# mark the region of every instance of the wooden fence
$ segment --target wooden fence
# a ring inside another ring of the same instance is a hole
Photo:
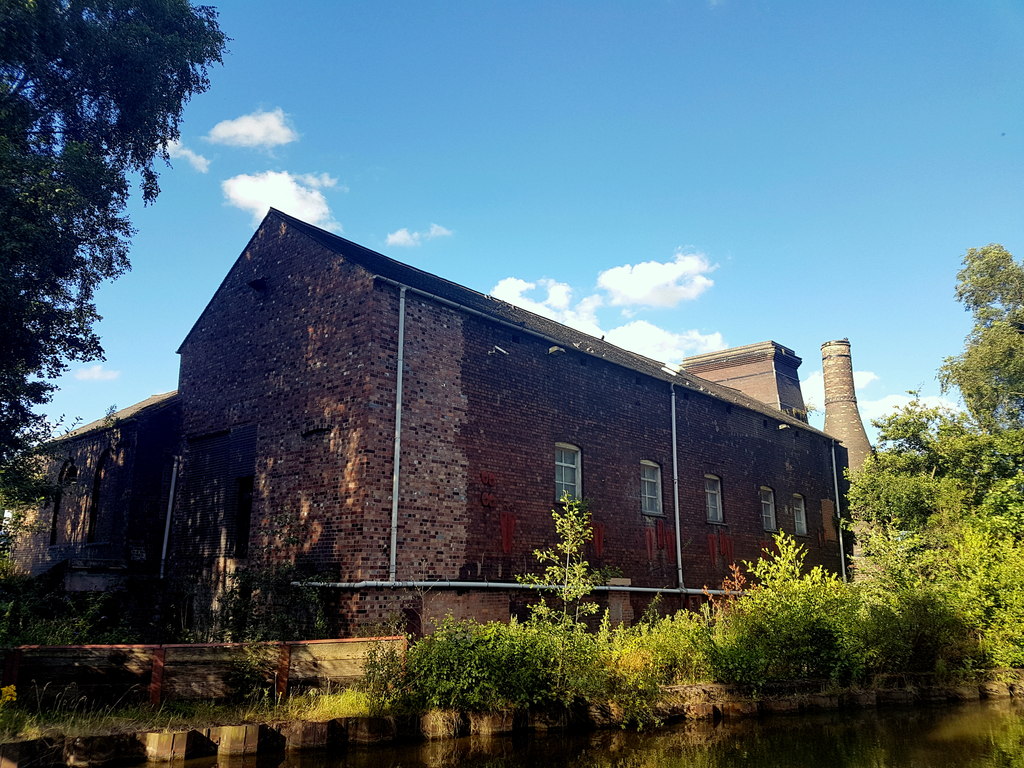
[[[369,650],[382,644],[404,655],[407,641],[404,637],[379,637],[267,643],[136,645],[23,646],[0,650],[3,661],[3,686],[16,685],[19,699],[53,700],[69,696],[85,697],[90,701],[147,701],[158,705],[161,701],[190,699],[223,700],[256,689],[268,690],[283,698],[297,690],[350,685],[360,679]]]

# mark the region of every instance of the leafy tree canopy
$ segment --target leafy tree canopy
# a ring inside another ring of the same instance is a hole
[[[98,318],[93,297],[97,285],[129,269],[128,248],[133,229],[124,213],[129,191],[128,177],[137,173],[144,201],[151,202],[159,192],[155,162],[168,159],[166,145],[178,138],[182,109],[192,95],[208,89],[207,67],[221,59],[226,39],[218,27],[213,8],[190,5],[187,0],[0,0],[0,281],[0,503],[24,501],[39,489],[30,477],[33,465],[24,455],[47,436],[46,423],[33,409],[48,401],[54,386],[48,381],[66,369],[70,360],[102,359],[102,349],[92,326]]]
[[[971,249],[965,254],[956,289],[957,298],[974,317],[974,325],[967,339],[964,351],[959,356],[947,358],[939,374],[944,387],[959,390],[970,413],[981,426],[990,429],[1024,427],[1024,268],[1001,245],[991,244],[979,249]]]
[[[849,499],[856,519],[863,522],[882,522],[903,530],[919,530],[931,521],[960,519],[976,513],[988,517],[993,525],[1024,534],[1024,429],[990,431],[981,427],[968,415],[926,406],[916,399],[901,410],[874,423],[879,430],[879,445],[860,472],[854,474]]]
[[[879,429],[879,447],[853,479],[849,500],[856,519],[864,523],[880,523],[904,531],[919,531],[929,526],[954,526],[968,516],[985,517],[985,526],[1024,539],[1024,268],[1001,246],[994,244],[966,251],[957,279],[956,296],[975,318],[961,355],[947,358],[939,373],[946,391],[958,388],[969,411],[963,414],[926,406],[917,399],[901,410],[874,423]]]

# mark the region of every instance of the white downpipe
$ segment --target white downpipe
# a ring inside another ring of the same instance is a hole
[[[398,588],[421,589],[441,588],[460,589],[482,589],[561,590],[565,585],[526,584],[515,582],[483,582],[443,580],[435,581],[389,581],[368,580],[356,582],[292,582],[292,586],[357,590],[376,588]],[[713,589],[639,587],[619,585],[598,585],[593,587],[594,591],[652,593],[700,595],[706,594],[715,595],[740,594],[729,590]]]
[[[400,285],[399,296],[398,346],[395,405],[395,420],[393,462],[392,497],[390,540],[389,582],[396,583],[397,573],[397,547],[400,479],[401,429],[403,398],[404,350],[406,295],[406,288]]]
[[[836,524],[841,565],[841,574],[844,582],[848,581],[842,525],[840,497],[838,482],[837,466],[835,454],[835,448],[836,442],[833,438],[831,445],[831,459],[836,509],[835,510]]]
[[[181,458],[180,456],[173,456],[172,472],[166,514],[165,525],[162,546],[160,565],[159,578],[163,579],[165,575],[165,570],[172,520],[173,505],[175,496],[177,479]]]
[[[680,591],[684,590],[683,570],[681,540],[678,457],[677,440],[676,392],[674,383],[670,383],[671,399],[671,430],[672,452],[673,494],[675,533],[675,542],[677,569],[677,584]]]

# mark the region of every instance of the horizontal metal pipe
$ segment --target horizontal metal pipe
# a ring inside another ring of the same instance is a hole
[[[516,582],[481,582],[444,580],[436,581],[403,581],[367,580],[356,582],[335,582],[301,581],[292,582],[292,586],[301,586],[338,589],[403,588],[422,589],[426,588],[459,589],[515,589],[538,590],[562,590],[562,585],[525,584]],[[715,595],[737,594],[726,590],[667,587],[663,588],[617,585],[597,585],[592,588],[596,591],[654,593],[698,595],[706,594]]]

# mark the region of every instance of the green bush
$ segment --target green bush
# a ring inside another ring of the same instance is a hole
[[[834,575],[818,566],[803,574],[804,551],[792,538],[780,533],[776,538],[777,553],[747,565],[757,582],[739,597],[719,603],[715,611],[710,654],[711,667],[716,678],[724,681],[758,685],[774,680],[806,678],[825,678],[839,682],[849,682],[863,671],[864,656],[855,627],[858,611],[856,593]]]
[[[551,698],[555,670],[559,663],[555,638],[533,626],[512,621],[508,624],[495,622],[484,624],[446,619],[435,633],[414,644],[407,654],[407,670],[413,702],[420,708],[457,709],[471,711],[525,708]]]

